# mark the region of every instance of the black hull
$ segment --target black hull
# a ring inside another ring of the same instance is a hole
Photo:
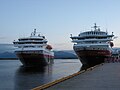
[[[41,67],[46,65],[50,63],[53,63],[53,58],[55,57],[51,56],[46,56],[42,54],[29,54],[21,53],[17,53],[17,55],[19,58],[22,64],[26,67]]]
[[[111,56],[111,52],[108,50],[80,50],[76,52],[77,55],[84,67],[85,66],[90,67],[104,62],[105,60]]]
[[[108,57],[99,57],[93,56],[95,57],[91,56],[86,56],[88,57],[79,57],[80,60],[83,65],[83,66],[88,67],[90,67],[104,62],[104,60]]]

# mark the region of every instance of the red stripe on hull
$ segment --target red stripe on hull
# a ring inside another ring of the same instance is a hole
[[[111,56],[111,51],[107,50],[80,50],[75,52],[78,54],[76,55],[81,56],[105,56],[106,57]]]

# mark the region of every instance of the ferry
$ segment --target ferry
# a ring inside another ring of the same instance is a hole
[[[71,36],[72,42],[74,43],[73,48],[81,62],[84,66],[92,66],[105,62],[103,61],[107,59],[111,56],[112,52],[112,48],[114,44],[113,45],[113,40],[114,36],[112,31],[112,34],[108,34],[108,32],[101,31],[100,27],[96,25],[96,22],[92,28],[92,30],[90,30],[82,32],[77,36],[72,36],[72,33]]]
[[[34,29],[34,33],[33,31],[29,37],[27,37],[19,38],[16,42],[14,39],[13,43],[15,47],[18,47],[15,50],[15,52],[19,59],[22,63],[23,65],[27,67],[36,66],[43,66],[48,64],[53,63],[54,57],[54,51],[53,53],[51,45],[47,44],[48,41],[47,40],[45,37],[46,36],[41,35],[40,33],[36,32],[36,29]]]

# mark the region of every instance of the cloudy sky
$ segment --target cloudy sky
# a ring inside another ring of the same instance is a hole
[[[81,32],[85,31],[90,30],[92,26],[96,23],[101,27],[101,30],[105,31],[107,30],[110,35],[113,31],[118,38],[114,41],[115,47],[120,47],[120,37],[119,39],[120,33],[120,0],[0,0],[0,43],[12,43],[13,40],[17,40],[19,37],[23,37],[28,36],[30,35],[34,28],[36,28],[38,32],[41,32],[41,34],[45,35],[48,40],[48,43],[52,45],[54,49],[59,49],[57,50],[66,49],[72,49],[73,44],[71,43],[70,34],[77,35]]]

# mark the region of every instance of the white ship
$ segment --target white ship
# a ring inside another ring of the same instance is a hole
[[[30,37],[20,38],[16,41],[14,39],[13,43],[15,47],[19,47],[15,50],[16,55],[17,55],[24,66],[41,66],[46,65],[53,62],[54,56],[54,52],[53,54],[52,48],[51,46],[47,44],[47,40],[46,40],[45,36],[42,36],[36,32],[36,29],[34,29],[34,32],[32,32]]]
[[[112,52],[111,47],[113,47],[113,42],[112,44],[113,38],[113,31],[111,35],[109,35],[107,31],[105,32],[100,30],[100,29],[97,25],[96,27],[96,22],[93,28],[95,30],[92,30],[80,33],[78,36],[73,36],[71,35],[70,39],[71,37],[72,41],[74,44],[73,48],[77,55],[80,60],[84,66],[91,66],[104,62],[104,60],[109,58],[111,56]]]

